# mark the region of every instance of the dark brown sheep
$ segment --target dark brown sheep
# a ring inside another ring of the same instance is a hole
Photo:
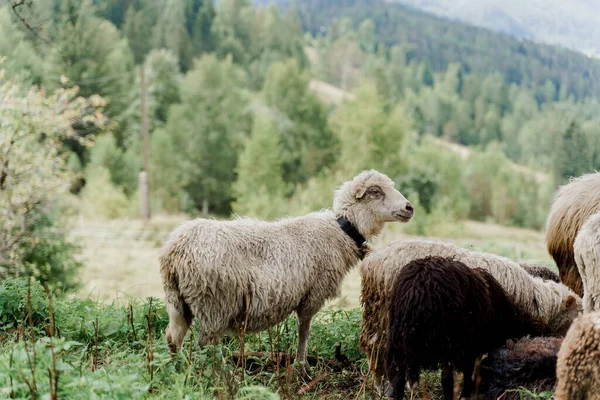
[[[539,392],[554,391],[556,383],[556,371],[557,355],[563,340],[562,338],[550,337],[525,337],[515,342],[511,340],[504,346],[489,353],[487,357],[482,360],[479,370],[480,384],[478,390],[477,400],[495,400],[499,398],[506,400],[521,400],[521,394],[513,390],[521,387]]]
[[[560,278],[558,273],[551,269],[541,265],[526,263],[520,263],[520,266],[524,268],[529,274],[535,277],[539,277],[545,280],[548,280],[560,283]]]
[[[445,399],[452,400],[454,389],[453,368],[464,373],[463,396],[468,397],[472,395],[474,384],[472,376],[476,359],[484,354],[501,346],[510,338],[518,338],[528,334],[542,334],[550,332],[549,328],[516,307],[496,279],[484,269],[467,267],[464,263],[449,258],[431,257],[415,259],[402,268],[394,283],[389,310],[389,322],[386,371],[392,387],[394,399],[402,399],[407,378],[412,391],[417,386],[421,369],[431,369],[442,368],[441,379]]]

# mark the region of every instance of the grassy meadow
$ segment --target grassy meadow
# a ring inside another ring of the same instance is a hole
[[[80,257],[85,266],[79,276],[83,286],[75,295],[63,296],[46,292],[39,283],[20,278],[5,281],[0,288],[0,307],[4,329],[0,334],[0,398],[134,399],[138,398],[175,399],[268,399],[291,398],[323,399],[378,398],[372,386],[365,357],[357,348],[361,314],[359,303],[360,281],[358,270],[352,271],[344,281],[342,295],[318,313],[314,321],[309,346],[313,382],[308,385],[300,379],[289,355],[294,355],[297,343],[295,315],[269,331],[244,337],[226,336],[220,345],[198,349],[192,334],[187,336],[183,350],[173,358],[168,352],[164,339],[164,330],[168,322],[158,270],[157,252],[169,231],[186,218],[156,216],[147,227],[137,220],[94,221],[79,219],[69,235],[83,246]],[[517,260],[550,264],[540,232],[468,221],[452,227],[444,226],[435,227],[436,239],[451,242],[463,247],[495,252]],[[441,399],[438,374],[430,371],[422,376],[424,398]],[[408,226],[390,224],[375,246],[412,236],[405,232]],[[240,358],[242,340],[248,358]],[[338,345],[341,356],[334,355]]]

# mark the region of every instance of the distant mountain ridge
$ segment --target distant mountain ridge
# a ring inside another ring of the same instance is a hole
[[[586,54],[600,55],[600,0],[571,0],[567,1],[557,0],[462,0],[388,0],[386,1],[407,5],[428,12],[515,36],[534,40],[539,42],[558,45],[569,48],[578,50]]]
[[[336,21],[348,17],[356,30],[365,19],[371,19],[374,23],[376,42],[390,48],[396,45],[402,45],[410,60],[427,61],[435,71],[443,71],[452,63],[461,63],[463,71],[483,74],[499,74],[507,82],[531,88],[540,96],[552,84],[555,100],[571,97],[578,101],[590,96],[600,99],[600,59],[587,57],[581,52],[562,47],[543,44],[526,39],[530,34],[529,30],[520,29],[521,38],[446,17],[442,17],[401,3],[381,0],[254,0],[255,4],[263,6],[273,2],[285,10],[290,3],[296,4],[304,30],[314,35],[321,34],[334,27]],[[497,12],[495,19],[514,31],[519,31],[519,25],[505,12]]]

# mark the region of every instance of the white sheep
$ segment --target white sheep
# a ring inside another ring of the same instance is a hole
[[[574,242],[574,255],[578,271],[583,283],[583,308],[584,312],[600,311],[600,212],[589,217],[584,223],[578,233]]]
[[[566,335],[559,350],[556,365],[557,384],[554,396],[555,400],[573,400],[577,399],[600,400],[600,311],[591,313],[585,313],[577,318],[573,323]]]
[[[184,223],[172,232],[160,256],[161,273],[170,322],[166,331],[166,339],[172,352],[179,349],[195,316],[200,328],[199,345],[218,343],[224,333],[264,331],[282,321],[295,311],[298,317],[299,334],[297,360],[302,363],[302,376],[308,378],[305,364],[311,319],[322,307],[326,301],[339,296],[343,278],[362,258],[366,242],[380,233],[386,222],[408,222],[413,216],[413,206],[394,186],[393,181],[384,174],[371,170],[362,172],[351,181],[344,182],[334,194],[333,211],[325,210],[294,218],[284,218],[272,223],[243,217],[227,221],[198,219]]]
[[[362,279],[361,302],[363,309],[362,331],[360,337],[359,346],[366,354],[377,388],[382,388],[384,374],[385,346],[387,338],[389,304],[394,280],[403,266],[416,259],[430,256],[451,257],[473,268],[478,267],[487,270],[502,286],[515,304],[533,317],[549,325],[553,332],[559,334],[565,333],[581,307],[581,298],[563,284],[532,276],[518,264],[506,258],[491,254],[473,251],[442,242],[422,240],[394,241],[385,247],[369,254],[363,262],[361,270]]]
[[[580,296],[583,296],[583,286],[574,257],[574,241],[580,228],[591,215],[600,211],[600,172],[595,172],[571,179],[570,182],[558,188],[549,213],[546,224],[546,236],[547,250],[554,260],[558,268],[561,281],[573,290]]]

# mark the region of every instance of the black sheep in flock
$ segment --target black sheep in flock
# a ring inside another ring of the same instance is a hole
[[[464,263],[448,258],[432,256],[414,260],[403,267],[394,282],[389,311],[388,355],[386,367],[388,377],[393,388],[393,399],[402,399],[407,378],[412,390],[416,389],[421,369],[435,369],[442,366],[441,378],[443,393],[446,400],[453,400],[454,385],[453,368],[464,373],[463,396],[469,398],[474,390],[473,372],[476,359],[484,354],[505,344],[508,339],[519,338],[528,334],[541,335],[551,332],[548,327],[517,308],[497,280],[484,269],[467,267]]]
[[[539,392],[553,391],[556,384],[556,373],[557,355],[564,338],[550,337],[525,337],[516,342],[510,341],[504,346],[491,352],[481,363],[479,370],[480,383],[478,399],[484,400],[501,398],[505,400],[521,400],[521,395],[517,392],[509,390],[522,387]]]

